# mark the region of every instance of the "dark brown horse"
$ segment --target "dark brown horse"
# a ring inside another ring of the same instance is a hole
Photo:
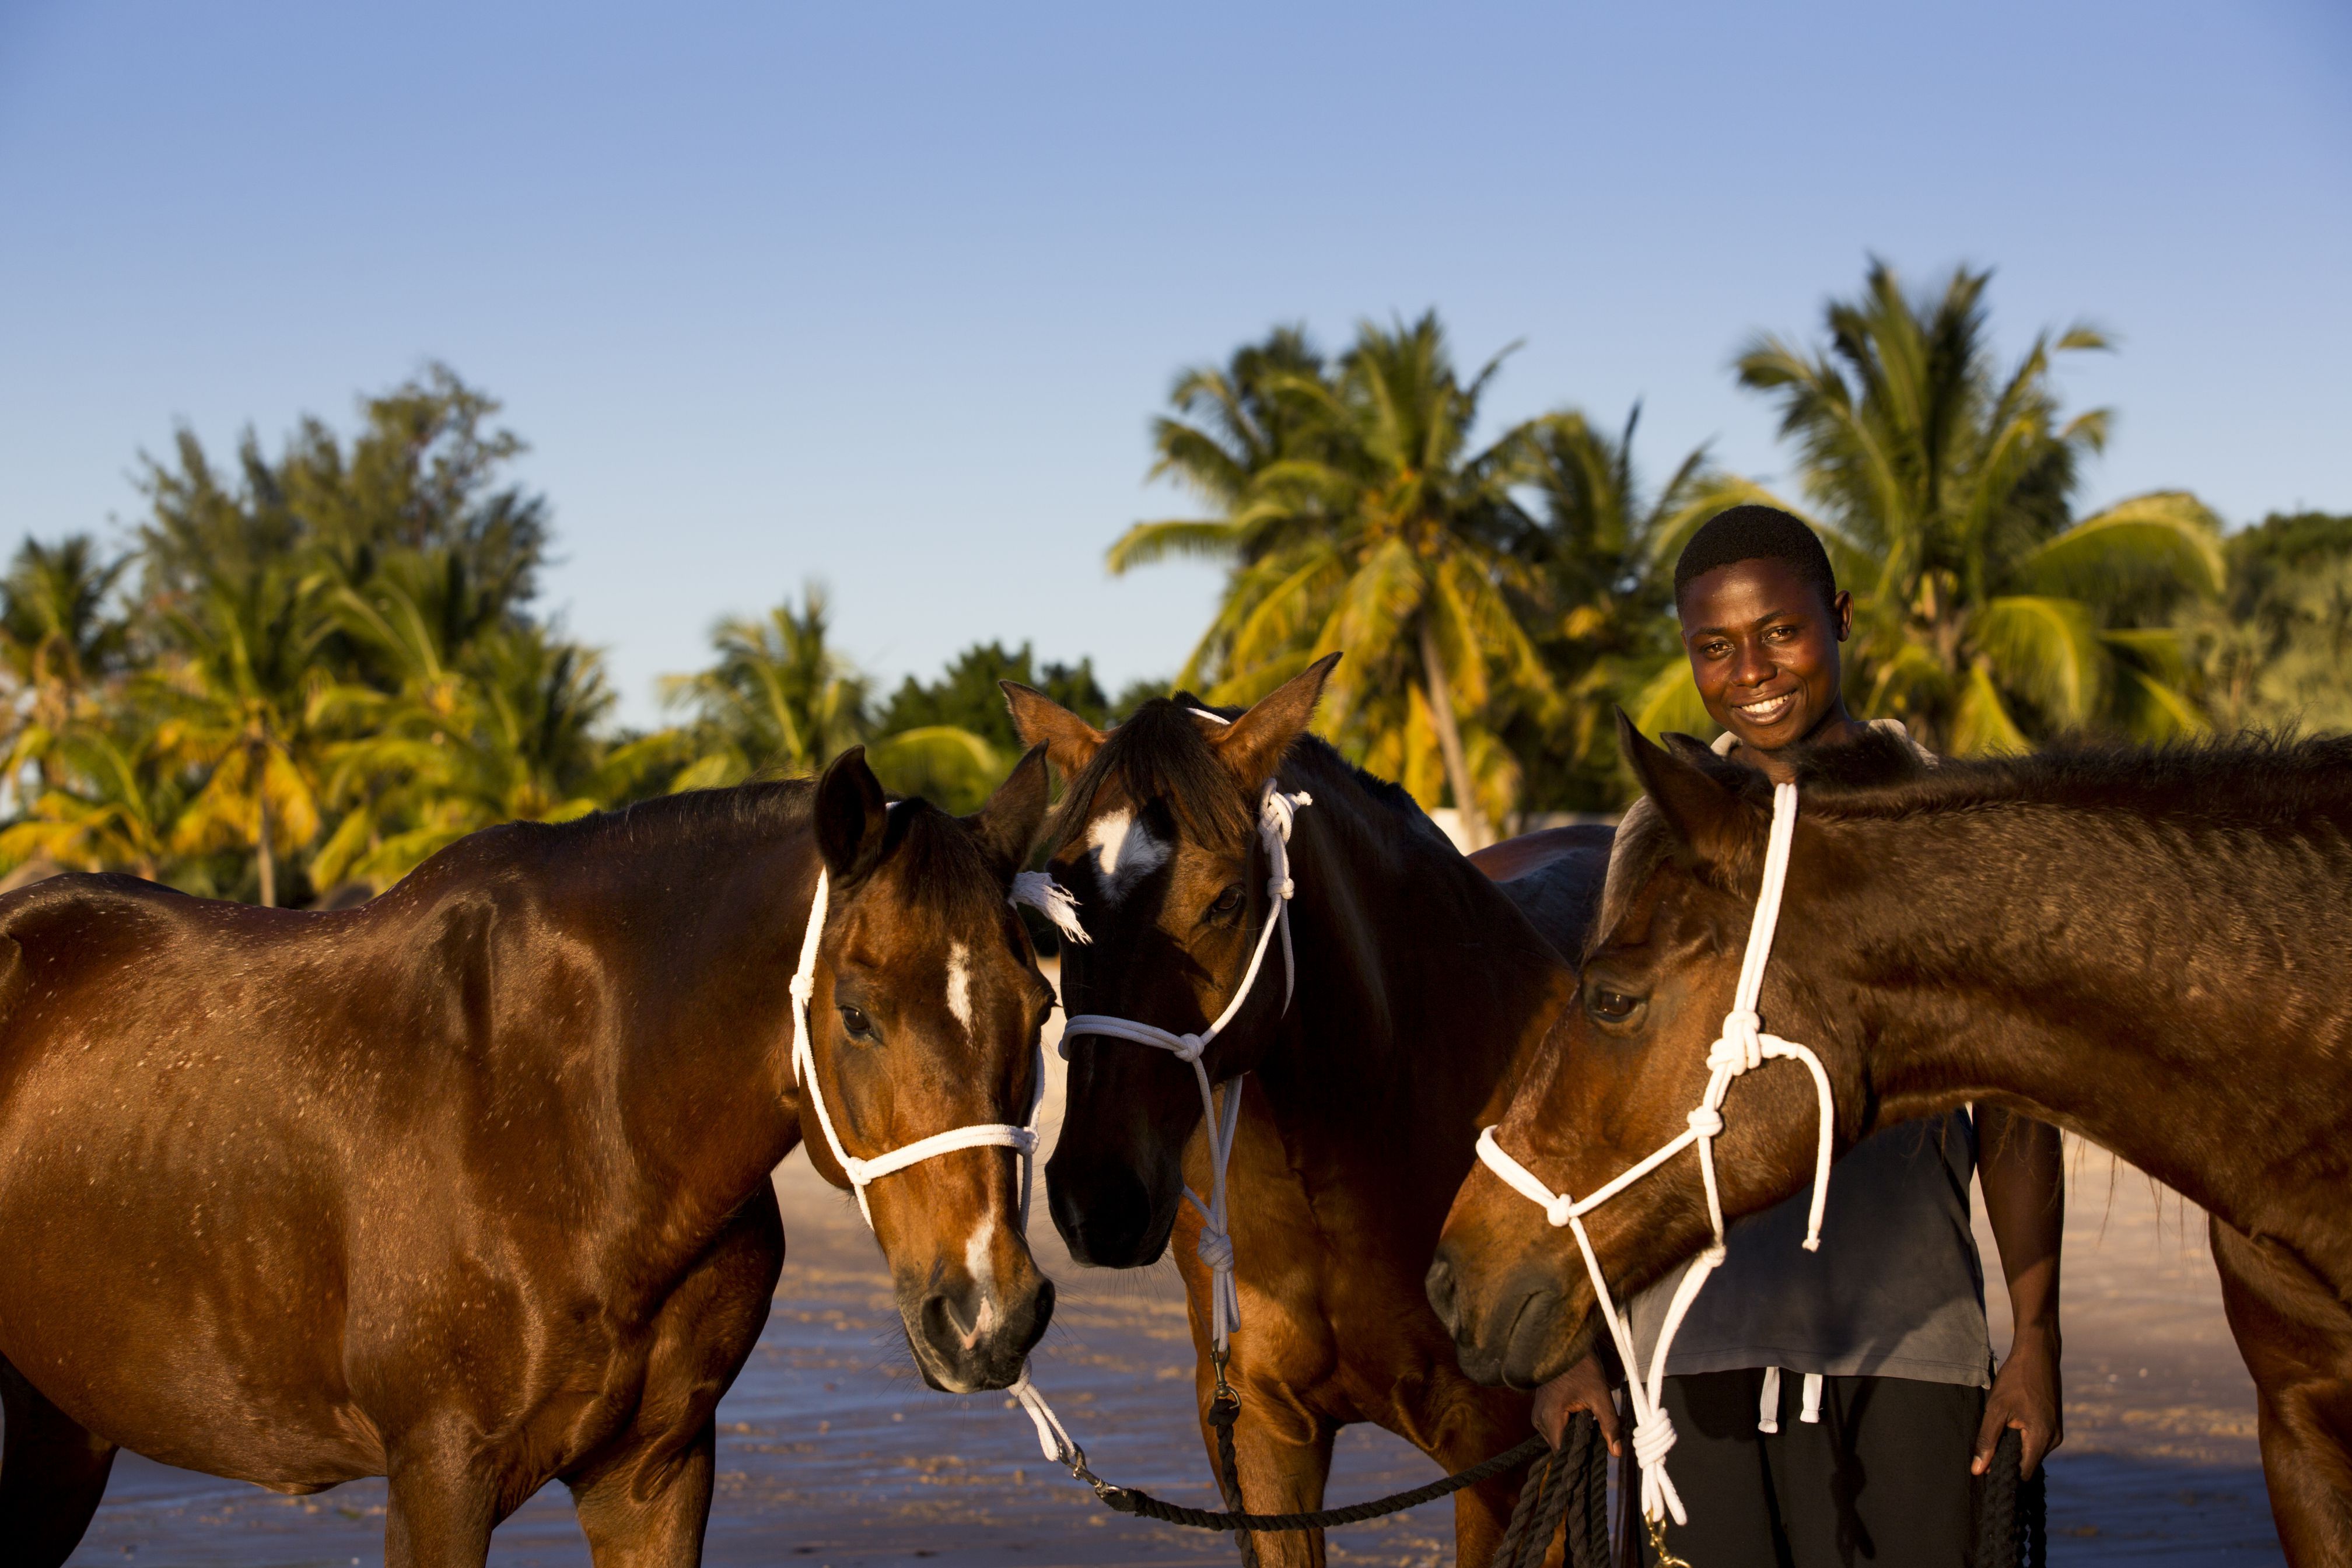
[[[1197,1033],[1232,997],[1265,916],[1266,862],[1255,828],[1264,781],[1311,794],[1291,837],[1296,989],[1287,1007],[1278,944],[1234,1022],[1202,1059],[1220,1083],[1248,1074],[1228,1180],[1241,1311],[1231,1370],[1241,1397],[1237,1468],[1248,1507],[1264,1512],[1318,1508],[1338,1429],[1368,1421],[1397,1433],[1453,1471],[1524,1441],[1530,1430],[1527,1399],[1466,1380],[1421,1287],[1446,1203],[1468,1165],[1483,1113],[1513,1051],[1544,1032],[1573,988],[1574,972],[1495,884],[1457,853],[1402,790],[1365,776],[1305,732],[1328,660],[1223,726],[1192,712],[1190,699],[1151,701],[1107,736],[1033,691],[1011,689],[1015,720],[1072,780],[1049,833],[1052,874],[1075,894],[1092,944],[1063,949],[1065,1005]],[[1210,1390],[1208,1271],[1194,1253],[1202,1225],[1180,1190],[1210,1191],[1201,1101],[1190,1068],[1166,1052],[1108,1037],[1070,1043],[1067,1113],[1047,1174],[1055,1222],[1080,1262],[1129,1268],[1157,1259],[1173,1237],[1192,1309],[1204,1420]],[[1580,846],[1551,842],[1511,889],[1560,921],[1553,938],[1572,951],[1594,908],[1606,861],[1588,833]],[[1459,1562],[1486,1561],[1517,1491],[1512,1479],[1459,1494]],[[1321,1537],[1294,1533],[1257,1538],[1266,1563],[1320,1563]]]
[[[1044,758],[1033,754],[976,816],[958,820],[912,800],[892,806],[856,751],[822,779],[677,796],[561,826],[509,825],[463,839],[361,910],[312,915],[200,900],[123,876],[63,877],[0,899],[0,1342],[7,1431],[0,1471],[0,1558],[13,1568],[63,1563],[97,1506],[116,1448],[293,1493],[387,1474],[386,1560],[396,1568],[482,1564],[492,1527],[552,1477],[567,1482],[599,1568],[697,1563],[712,1489],[713,1409],[756,1342],[781,1266],[784,1242],[770,1172],[805,1136],[817,1169],[842,1183],[792,1071],[792,985],[820,871],[832,884],[812,1004],[821,1085],[848,1152],[864,1158],[958,1125],[1024,1120],[1035,1040],[1051,999],[1006,894],[1045,809]],[[1014,1157],[996,1147],[956,1152],[880,1178],[868,1194],[917,1364],[934,1385],[967,1391],[1011,1382],[1052,1309],[1018,1225]]]
[[[1759,1009],[1766,1030],[1816,1050],[1833,1082],[1841,1148],[1884,1124],[1984,1100],[2070,1129],[2114,1151],[2209,1210],[2229,1318],[2259,1392],[2260,1433],[2275,1517],[2294,1563],[2352,1563],[2352,739],[2047,755],[1919,769],[1895,742],[1876,739],[1822,752],[1804,772],[1785,896]],[[1652,746],[1624,737],[1660,815],[1620,848],[1579,1005],[1524,1066],[1496,1141],[1555,1192],[1588,1194],[1682,1130],[1708,1075],[1704,1060],[1729,1004],[1757,894],[1768,816],[1761,774]],[[1458,1194],[1431,1285],[1475,1372],[1526,1386],[1560,1371],[1591,1340],[1594,1294],[1570,1234],[1481,1166]],[[1766,1208],[1810,1182],[1815,1122],[1810,1075],[1788,1063],[1748,1073],[1731,1087],[1716,1152],[1727,1215]],[[1709,1237],[1696,1161],[1679,1156],[1585,1217],[1612,1291],[1630,1292],[1693,1255]]]

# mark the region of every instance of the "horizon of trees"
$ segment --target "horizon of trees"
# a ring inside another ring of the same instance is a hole
[[[2087,326],[2040,333],[2014,362],[1992,351],[1986,272],[1960,268],[1920,294],[1874,261],[1856,295],[1829,301],[1816,339],[1759,334],[1739,350],[1733,375],[1779,411],[1792,478],[1786,499],[1694,449],[1656,468],[1636,458],[1640,408],[1604,421],[1572,406],[1488,431],[1480,410],[1509,350],[1463,375],[1438,315],[1363,324],[1336,356],[1291,326],[1178,376],[1152,432],[1153,468],[1203,503],[1201,515],[1135,523],[1108,552],[1114,574],[1185,554],[1226,563],[1223,600],[1175,679],[1106,692],[1089,661],[1039,664],[1029,644],[974,643],[928,681],[909,675],[887,694],[835,645],[824,588],[713,626],[709,664],[662,680],[665,725],[621,727],[603,659],[537,605],[551,541],[549,503],[509,478],[524,443],[495,422],[499,405],[442,365],[363,403],[350,437],[307,418],[273,455],[249,431],[225,462],[184,430],[167,458],[139,458],[146,515],[119,552],[85,534],[24,541],[0,578],[1,873],[29,861],[131,871],[201,893],[295,905],[378,891],[457,837],[500,821],[560,821],[664,793],[815,771],[849,744],[864,744],[887,785],[970,811],[1020,754],[996,682],[1021,679],[1104,726],[1174,685],[1215,702],[1247,703],[1332,648],[1346,652],[1317,724],[1352,760],[1402,783],[1426,806],[1456,805],[1475,844],[1535,811],[1615,809],[1633,793],[1609,717],[1622,704],[1645,731],[1707,731],[1672,618],[1672,562],[1691,530],[1722,506],[1760,499],[1799,513],[1821,533],[1858,605],[1846,694],[1859,715],[1900,717],[1928,745],[1958,754],[2021,749],[2069,734],[2156,741],[2221,728],[2352,730],[2352,515],[2280,513],[2232,532],[2187,491],[2153,491],[2086,514],[2074,507],[2083,465],[2107,439],[2111,410],[2064,411],[2051,379],[2057,360],[2112,346]]]

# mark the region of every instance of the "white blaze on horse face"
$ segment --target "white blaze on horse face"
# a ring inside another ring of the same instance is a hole
[[[1106,813],[1090,824],[1087,839],[1095,853],[1099,895],[1106,903],[1116,904],[1138,883],[1167,861],[1172,847],[1150,833],[1129,810],[1122,808]]]
[[[992,1249],[998,1227],[996,1216],[991,1213],[974,1231],[967,1245],[965,1258],[968,1271],[976,1283],[980,1303],[971,1332],[961,1337],[962,1347],[969,1352],[994,1327],[996,1320],[996,1289]]]
[[[948,1006],[969,1037],[972,1030],[971,982],[969,949],[961,941],[950,944],[947,971],[946,992]]]

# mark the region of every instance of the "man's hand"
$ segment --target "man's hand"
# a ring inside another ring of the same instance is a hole
[[[2014,1427],[2021,1434],[2021,1477],[2030,1477],[2048,1453],[2063,1442],[2063,1409],[2059,1373],[2059,1350],[2054,1331],[2029,1331],[2019,1334],[1995,1378],[1976,1441],[1970,1473],[1982,1476],[1989,1469],[2002,1430]]]
[[[1622,1455],[1622,1430],[1612,1393],[1598,1360],[1590,1353],[1564,1373],[1539,1387],[1535,1397],[1533,1417],[1535,1427],[1556,1448],[1560,1446],[1569,1417],[1580,1409],[1593,1415],[1612,1456]]]

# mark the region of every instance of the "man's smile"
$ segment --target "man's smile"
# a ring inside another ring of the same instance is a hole
[[[1759,725],[1768,725],[1780,720],[1794,706],[1798,693],[1789,691],[1736,705],[1734,710],[1748,722]]]

